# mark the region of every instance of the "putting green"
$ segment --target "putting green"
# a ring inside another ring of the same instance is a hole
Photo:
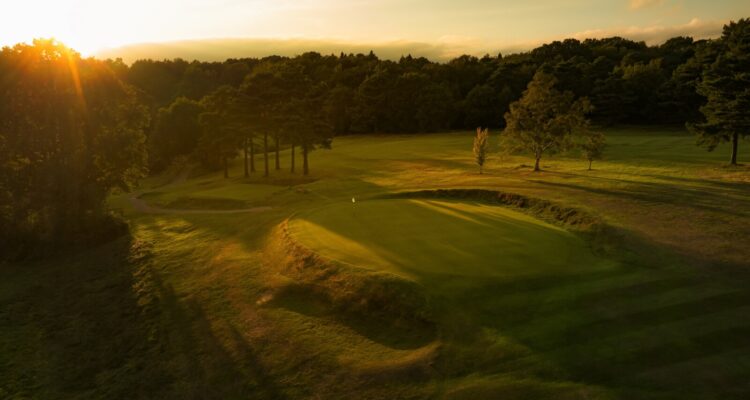
[[[574,272],[603,267],[606,263],[592,254],[584,241],[568,231],[505,207],[474,203],[426,200],[373,200],[355,203],[338,203],[298,216],[289,223],[290,234],[300,243],[327,258],[365,268],[386,270],[409,278],[424,278],[437,275],[447,275],[471,277],[495,277]]]

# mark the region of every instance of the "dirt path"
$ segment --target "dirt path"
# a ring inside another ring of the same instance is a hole
[[[225,210],[203,209],[177,209],[163,208],[151,205],[144,200],[139,198],[140,194],[134,194],[129,197],[130,201],[135,210],[142,213],[151,214],[227,214],[250,213],[262,212],[271,210],[272,208],[268,206],[257,207],[242,209],[229,209]]]

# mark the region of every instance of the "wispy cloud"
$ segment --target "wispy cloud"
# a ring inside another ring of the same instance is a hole
[[[705,21],[694,17],[691,21],[685,24],[669,26],[658,25],[646,26],[637,26],[602,29],[595,29],[578,32],[571,35],[571,37],[578,39],[611,37],[612,36],[619,36],[633,40],[639,41],[643,41],[649,44],[659,44],[673,37],[680,36],[688,36],[698,39],[710,38],[719,36],[726,21]]]
[[[381,58],[396,60],[405,55],[421,56],[434,60],[445,61],[462,54],[482,53],[475,39],[466,38],[446,37],[435,43],[431,43],[401,40],[381,42],[360,42],[319,39],[281,39],[243,38],[209,39],[136,44],[101,50],[95,55],[102,58],[120,58],[129,63],[139,59],[162,59],[183,58],[189,60],[222,61],[228,58],[253,57],[262,57],[271,55],[292,56],[311,51],[319,52],[323,54],[354,53],[367,53],[372,50]]]
[[[665,0],[629,0],[629,8],[632,10],[637,10],[651,7],[663,4]]]
[[[99,51],[96,55],[105,58],[122,57],[127,63],[144,58],[163,59],[180,58],[210,61],[221,61],[228,58],[249,57],[262,57],[270,55],[292,56],[309,51],[316,51],[324,54],[353,53],[366,53],[372,50],[380,57],[388,59],[397,59],[403,55],[423,56],[433,60],[445,61],[463,54],[480,55],[501,53],[506,54],[528,51],[542,44],[567,38],[584,39],[618,36],[637,41],[643,41],[651,45],[662,43],[670,38],[678,36],[690,36],[698,39],[718,37],[726,21],[705,21],[695,18],[685,24],[669,26],[656,25],[587,30],[557,37],[521,42],[488,42],[472,36],[446,35],[433,42],[425,42],[402,40],[375,42],[366,42],[320,39],[297,39],[249,38],[192,40],[137,44]]]

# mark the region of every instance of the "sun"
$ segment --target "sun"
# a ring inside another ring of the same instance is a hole
[[[97,51],[101,49],[99,45],[93,41],[88,41],[85,37],[57,36],[53,36],[52,38],[59,42],[63,44],[67,47],[81,54],[81,56],[86,57],[93,56]]]
[[[39,1],[16,2],[0,16],[0,46],[7,46],[22,42],[29,43],[36,38],[54,38],[85,56],[95,55],[96,51],[109,47],[115,47],[144,40],[146,33],[139,22],[144,18],[137,12],[142,12],[143,0],[134,0],[139,6],[126,7],[123,2],[107,0],[37,0]]]

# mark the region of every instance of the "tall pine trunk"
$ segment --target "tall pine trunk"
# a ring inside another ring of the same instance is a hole
[[[308,145],[304,143],[302,147],[303,151],[303,175],[306,176],[309,174],[308,155]]]
[[[296,144],[292,143],[291,148],[291,172],[294,173],[295,171],[295,145]]]
[[[266,131],[264,134],[263,144],[264,148],[264,177],[268,177],[269,175],[269,170],[268,149],[268,134]]]
[[[730,165],[736,166],[737,164],[738,145],[739,139],[739,134],[735,132],[732,136],[732,150],[730,162]]]
[[[280,170],[280,154],[279,156],[280,148],[279,150],[280,144],[280,139],[278,134],[276,135],[275,136],[275,170]]]
[[[589,161],[588,170],[591,171],[592,169],[592,160],[590,159],[591,160],[587,160]]]
[[[254,141],[251,137],[250,142],[250,172],[254,172],[256,171],[255,164],[255,152]]]
[[[541,156],[539,155],[538,154],[535,158],[535,163],[534,170],[535,172],[539,172],[540,170],[540,162]]]
[[[247,177],[249,176],[248,163],[248,140],[245,136],[243,148],[244,154],[244,176]]]

